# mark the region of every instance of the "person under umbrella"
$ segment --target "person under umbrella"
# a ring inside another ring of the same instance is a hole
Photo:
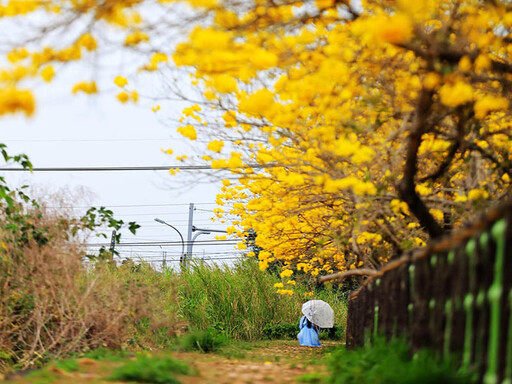
[[[303,316],[301,317],[299,325],[300,331],[297,337],[301,346],[318,347],[322,347],[318,336],[320,328],[332,328],[334,325],[334,312],[327,302],[320,300],[311,300],[303,304],[302,309]]]
[[[319,327],[308,320],[306,316],[302,316],[300,320],[299,326],[300,330],[299,334],[297,335],[299,342],[300,346],[317,347],[322,347],[319,338]]]

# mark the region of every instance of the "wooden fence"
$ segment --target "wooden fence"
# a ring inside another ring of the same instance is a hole
[[[479,374],[479,382],[512,384],[512,205],[491,212],[477,223],[441,241],[410,253],[384,267],[377,275],[370,278],[356,291],[350,295],[348,303],[347,348],[353,348],[372,340],[376,334],[405,337],[415,351],[423,346],[438,350],[443,356],[453,355],[463,368],[476,370]]]

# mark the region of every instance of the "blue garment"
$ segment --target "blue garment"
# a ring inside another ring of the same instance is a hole
[[[318,336],[318,332],[315,328],[315,324],[311,324],[310,329],[307,324],[308,322],[307,318],[304,315],[300,320],[299,325],[300,331],[298,335],[299,344],[302,346],[317,347],[322,347]]]

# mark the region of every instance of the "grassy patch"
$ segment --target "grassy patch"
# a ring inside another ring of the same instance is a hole
[[[52,364],[58,368],[64,371],[69,372],[73,372],[78,371],[80,367],[76,359],[66,359],[64,360],[54,361]]]
[[[356,350],[351,351],[341,348],[335,351],[328,360],[328,367],[331,374],[325,383],[336,384],[361,384],[368,383],[391,384],[411,383],[420,384],[438,384],[473,383],[469,375],[461,373],[448,361],[443,361],[433,352],[426,350],[419,351],[411,359],[409,347],[399,340],[395,340],[389,343],[379,339],[375,343]]]
[[[104,348],[100,348],[88,352],[82,356],[88,358],[99,361],[121,361],[130,355],[130,353],[124,350],[111,350]]]
[[[296,378],[296,380],[299,384],[300,383],[320,384],[325,382],[325,374],[322,374],[314,372],[312,373],[307,373],[300,376]]]
[[[208,329],[204,331],[194,331],[186,335],[181,339],[180,344],[180,349],[186,351],[199,351],[205,353],[216,352],[220,350],[223,346],[227,345],[228,341],[229,341],[228,337],[220,333],[213,329]]]
[[[135,360],[129,361],[115,369],[107,379],[111,381],[121,381],[145,383],[166,384],[179,384],[180,382],[175,375],[177,374],[186,375],[190,373],[190,369],[188,365],[177,360],[167,357],[158,357],[138,356]]]
[[[221,350],[216,352],[221,356],[231,359],[241,359],[246,357],[248,351],[252,351],[254,348],[254,343],[252,343],[241,341],[232,341],[223,346]]]
[[[231,266],[213,266],[202,263],[194,264],[178,276],[176,312],[189,324],[191,329],[202,330],[212,327],[236,340],[249,340],[295,338],[298,332],[298,323],[301,316],[301,309],[303,302],[312,298],[326,300],[334,308],[337,326],[346,323],[346,303],[342,292],[331,286],[318,288],[310,281],[298,279],[293,295],[278,295],[274,284],[283,281],[279,277],[267,271],[262,272],[254,260],[248,259]],[[344,330],[340,326],[337,338],[341,340]]]

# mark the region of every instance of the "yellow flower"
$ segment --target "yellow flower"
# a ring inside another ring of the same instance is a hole
[[[195,104],[191,106],[183,109],[182,113],[183,115],[188,117],[193,116],[195,112],[199,112],[201,111],[201,107],[199,105]]]
[[[277,283],[275,283],[274,286],[276,288],[283,288],[284,286],[285,285],[281,282]]]
[[[216,75],[211,78],[211,80],[206,82],[206,85],[212,88],[220,93],[231,93],[237,91],[238,87],[237,82],[234,77],[224,74]]]
[[[251,94],[247,97],[241,100],[239,104],[239,110],[244,113],[252,115],[262,115],[273,105],[274,101],[274,96],[272,92],[267,89],[263,89]]]
[[[367,232],[361,232],[356,239],[356,243],[358,244],[377,243],[381,241],[383,237],[379,234]]]
[[[458,68],[463,72],[468,72],[471,70],[472,62],[471,64],[471,59],[467,56],[463,56],[460,60],[458,64]]]
[[[127,79],[121,76],[116,76],[114,80],[114,83],[119,87],[123,87],[127,85],[128,83]]]
[[[456,107],[467,103],[473,100],[473,88],[469,85],[461,81],[458,81],[454,84],[446,84],[442,86],[439,92],[440,96],[441,103],[449,107]]]
[[[477,58],[474,63],[476,73],[477,72],[478,73],[486,69],[490,68],[491,64],[491,61],[488,55],[484,55],[482,54],[477,57]]]
[[[160,105],[155,105],[157,106],[154,106],[150,109],[154,112],[156,112],[161,109]]]
[[[509,101],[505,98],[501,97],[497,97],[490,95],[488,95],[476,101],[474,105],[475,117],[478,119],[483,119],[489,112],[493,111],[504,110],[508,109],[509,105]]]
[[[191,140],[196,140],[197,136],[197,133],[195,129],[191,124],[183,126],[177,128],[177,131],[183,135]]]
[[[469,200],[473,200],[486,199],[490,196],[489,195],[487,191],[480,189],[474,189],[469,191],[467,196]]]
[[[317,8],[321,10],[324,9],[334,6],[335,2],[334,0],[315,0],[315,4]]]
[[[32,116],[35,110],[35,100],[33,95],[30,91],[26,90],[22,90],[12,87],[7,87],[9,88],[0,89],[0,115],[9,114],[13,114],[19,112],[23,112],[27,116]]]
[[[125,43],[126,46],[134,46],[139,44],[142,42],[148,42],[149,40],[149,36],[144,32],[138,31],[138,30],[126,36]]]
[[[377,37],[381,41],[393,44],[404,44],[411,40],[413,36],[413,25],[410,18],[406,15],[398,13],[390,17],[378,17],[375,21],[375,25]]]
[[[88,94],[93,94],[98,92],[97,87],[95,81],[90,81],[92,82],[80,82],[74,85],[72,89],[72,93],[75,94],[79,92],[82,92]]]
[[[293,271],[290,269],[285,269],[280,273],[280,277],[284,278],[289,277],[292,275],[293,275]]]
[[[207,148],[207,149],[217,153],[221,152],[222,149],[224,145],[224,142],[221,140],[215,140],[208,143]]]
[[[222,116],[225,123],[225,127],[228,128],[236,127],[237,126],[236,113],[233,111],[226,111]]]
[[[85,33],[85,34],[81,36],[78,40],[76,44],[80,47],[82,47],[89,51],[93,51],[97,49],[97,42],[95,38],[89,33]]]
[[[40,74],[44,81],[49,82],[52,80],[55,74],[55,71],[52,65],[48,65],[42,69]]]
[[[438,209],[430,209],[429,211],[436,220],[441,222],[442,221],[444,220],[444,215],[442,211]]]
[[[437,86],[440,82],[440,75],[434,72],[429,72],[425,77],[423,80],[423,84],[426,89],[431,90],[432,90],[437,87]]]
[[[121,91],[123,92],[118,93],[116,97],[122,103],[126,103],[129,99],[129,94],[127,92]]]

